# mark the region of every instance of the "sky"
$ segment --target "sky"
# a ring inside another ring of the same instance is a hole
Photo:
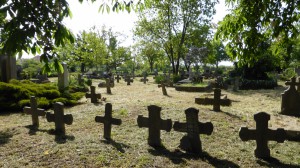
[[[130,13],[126,12],[121,12],[117,13],[111,11],[109,14],[105,12],[103,13],[99,12],[98,10],[100,6],[101,2],[97,1],[93,3],[84,1],[81,3],[77,0],[68,0],[69,6],[71,10],[72,14],[72,18],[65,18],[63,22],[75,35],[84,30],[89,30],[91,27],[96,26],[96,28],[101,29],[102,26],[105,25],[107,29],[111,27],[113,32],[119,32],[126,36],[119,40],[124,41],[119,45],[126,46],[130,46],[133,40],[132,37],[133,37],[132,30],[134,26],[134,22],[137,21],[137,15],[133,12]],[[225,0],[219,0],[219,4],[215,5],[216,13],[213,20],[214,24],[222,20],[227,13],[225,5]],[[23,58],[27,58],[34,57],[31,55],[26,55],[28,54],[24,55],[23,54]]]

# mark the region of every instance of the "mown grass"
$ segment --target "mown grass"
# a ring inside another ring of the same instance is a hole
[[[45,118],[40,117],[40,127],[36,130],[30,129],[31,117],[22,113],[4,114],[0,115],[0,167],[7,167],[296,167],[300,165],[300,147],[298,142],[286,142],[282,143],[270,142],[269,146],[272,156],[279,161],[268,162],[254,157],[255,141],[242,142],[237,134],[241,126],[255,127],[253,116],[256,112],[263,111],[267,112],[272,116],[268,126],[275,128],[281,127],[287,129],[299,130],[299,118],[280,115],[281,94],[285,88],[281,87],[274,90],[238,91],[240,92],[222,91],[228,98],[234,100],[231,107],[221,107],[222,112],[212,112],[212,106],[202,106],[194,103],[194,98],[208,93],[177,92],[174,88],[167,88],[168,96],[163,96],[161,89],[151,81],[145,85],[137,80],[128,87],[123,80],[112,88],[112,94],[106,94],[106,88],[97,88],[97,92],[102,93],[102,97],[107,97],[106,101],[94,105],[84,98],[80,100],[81,104],[77,106],[65,109],[65,113],[73,115],[74,121],[72,125],[66,125],[66,137],[52,135],[50,130],[54,129],[54,123],[48,123]],[[161,139],[165,149],[157,150],[147,145],[148,129],[138,127],[136,120],[138,115],[148,116],[147,105],[157,105],[162,107],[161,118],[185,122],[184,110],[190,107],[199,108],[199,118],[200,122],[211,121],[215,127],[212,135],[201,135],[203,153],[199,155],[187,154],[179,148],[180,139],[186,134],[172,130],[169,132],[161,131]],[[113,117],[122,119],[122,126],[112,126],[112,143],[107,143],[103,138],[103,124],[95,123],[95,115],[104,116],[104,105],[108,102],[113,103]],[[98,81],[93,81],[96,87]]]

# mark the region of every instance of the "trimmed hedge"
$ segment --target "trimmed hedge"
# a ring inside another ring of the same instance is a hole
[[[278,86],[277,81],[272,79],[270,80],[252,80],[242,79],[241,78],[240,83],[239,89],[242,90],[250,90],[267,89],[273,89]]]
[[[70,94],[61,94],[58,90],[56,84],[51,83],[41,84],[37,84],[27,80],[24,81],[12,80],[8,83],[0,82],[0,111],[21,111],[26,106],[30,106],[30,96],[37,96],[37,103],[39,108],[49,109],[53,105],[51,104],[61,100],[66,106],[72,106],[76,104],[79,99],[85,95],[85,92],[75,92],[70,91]]]

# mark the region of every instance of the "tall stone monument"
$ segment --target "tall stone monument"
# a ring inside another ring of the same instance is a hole
[[[14,56],[0,55],[0,70],[1,72],[0,77],[0,81],[7,82],[12,79],[16,79],[17,78],[16,65],[16,58]]]
[[[62,64],[64,72],[63,70],[63,73],[59,73],[58,76],[58,86],[60,91],[66,91],[66,89],[69,85],[69,73],[67,67],[67,65],[64,61]]]

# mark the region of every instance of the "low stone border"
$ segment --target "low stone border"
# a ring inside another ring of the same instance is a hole
[[[180,86],[176,85],[175,88],[176,91],[180,91],[193,92],[208,92],[212,91],[212,87],[211,86],[201,87],[194,87],[190,86],[192,87],[184,86]]]

